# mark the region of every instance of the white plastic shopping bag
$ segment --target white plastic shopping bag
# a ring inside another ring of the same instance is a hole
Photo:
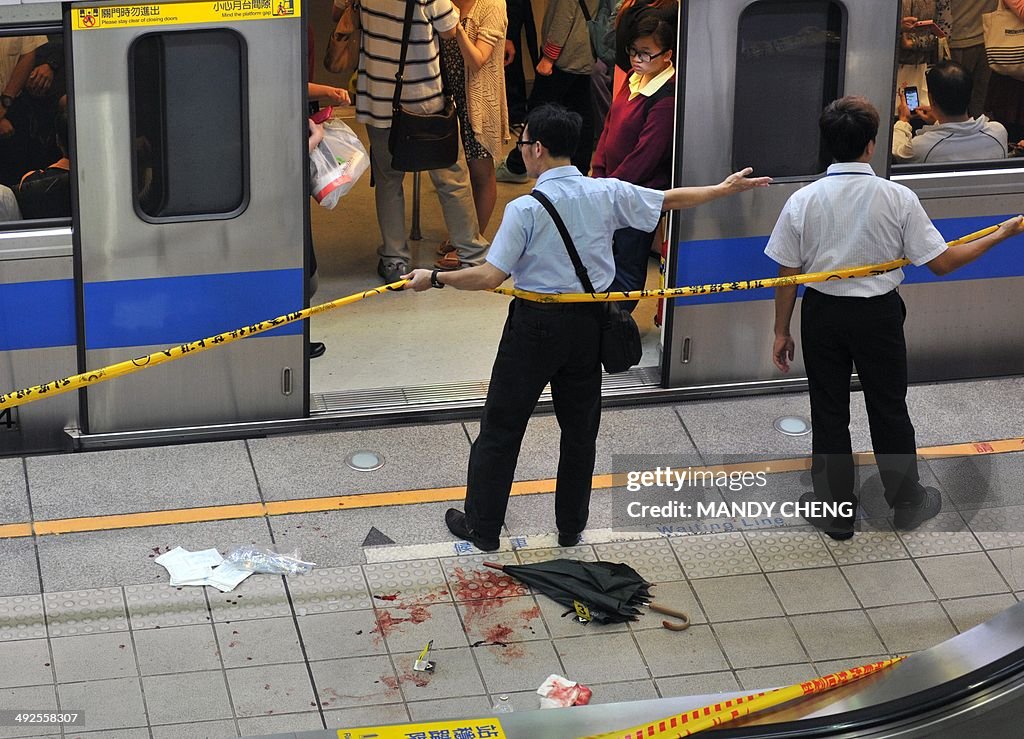
[[[334,208],[340,197],[348,192],[369,166],[368,154],[356,135],[344,122],[331,118],[323,123],[323,139],[310,155],[311,183],[311,192],[318,203],[327,208]]]

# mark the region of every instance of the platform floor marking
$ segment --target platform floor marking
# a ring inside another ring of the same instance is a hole
[[[462,500],[465,494],[465,486],[451,487],[296,499],[281,501],[160,510],[112,515],[67,518],[0,524],[0,540],[36,536],[251,518],[282,515]],[[1007,439],[961,443],[919,448],[918,458],[930,459],[1006,453],[1024,451],[1024,436]],[[801,457],[709,466],[700,469],[711,471],[748,471],[764,470],[770,473],[794,472],[810,469],[811,457]],[[512,492],[513,496],[550,493],[555,491],[555,479],[514,482]],[[602,474],[593,476],[592,489],[599,490],[624,485],[623,475]],[[856,464],[872,464],[875,456],[870,453],[856,453]]]

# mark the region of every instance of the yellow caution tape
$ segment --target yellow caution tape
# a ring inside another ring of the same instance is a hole
[[[584,739],[649,739],[653,737],[684,737],[781,704],[805,696],[822,693],[837,687],[876,673],[904,659],[904,657],[898,657],[838,672],[806,682],[768,691],[726,700],[649,723],[615,731],[588,736]]]
[[[210,337],[94,370],[0,395],[0,411],[116,378],[254,335],[389,291],[400,291],[409,280],[401,280],[386,285]],[[812,273],[792,276],[658,290],[591,294],[544,294],[505,288],[495,288],[493,292],[541,302],[574,302],[676,297],[789,285],[796,285],[842,278],[872,276],[886,273],[910,263],[905,258],[880,264],[829,272]],[[955,246],[972,241],[995,231],[999,226],[991,226],[950,242],[947,246]]]
[[[341,298],[207,338],[173,347],[151,354],[125,361],[99,369],[55,380],[31,387],[0,394],[0,410],[25,404],[113,379],[239,340],[355,302],[390,291],[401,291],[408,280],[401,280],[383,286]]]
[[[663,289],[622,292],[549,294],[518,290],[513,288],[495,288],[494,292],[533,301],[547,303],[568,302],[615,301],[660,298],[671,298],[713,294],[735,291],[798,285],[840,279],[876,276],[898,269],[911,263],[906,258],[878,264],[825,272],[809,273],[790,276],[747,280]],[[958,246],[985,236],[999,229],[997,224],[946,243],[950,247]]]

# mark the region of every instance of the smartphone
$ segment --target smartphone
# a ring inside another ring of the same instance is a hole
[[[916,86],[908,86],[904,88],[904,94],[907,106],[911,112],[912,111],[920,107],[920,103],[918,89]]]
[[[923,32],[930,33],[935,36],[943,39],[946,35],[934,20],[922,20],[916,22],[914,25],[914,30],[918,32]]]

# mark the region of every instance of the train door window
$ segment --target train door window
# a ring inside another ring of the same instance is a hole
[[[842,55],[845,24],[843,8],[838,2],[820,1],[767,0],[749,5],[739,18],[734,107],[733,160],[735,168],[751,165],[756,173],[777,177],[816,175],[825,170],[831,161],[824,149],[818,128],[818,119],[824,106],[838,97],[841,87]]]
[[[0,36],[0,140],[0,221],[67,219],[71,214],[63,35]]]
[[[244,209],[248,193],[245,42],[235,31],[206,30],[149,34],[136,41],[130,49],[130,84],[134,169],[134,194],[136,211],[143,220],[221,218],[232,217]]]

